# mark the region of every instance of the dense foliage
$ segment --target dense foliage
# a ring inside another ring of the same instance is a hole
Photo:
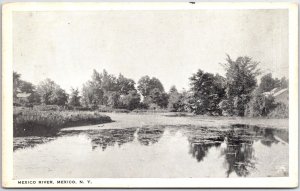
[[[191,84],[191,91],[193,95],[193,99],[192,103],[193,107],[192,106],[192,111],[197,114],[212,114],[219,115],[221,112],[219,107],[218,106],[219,102],[222,100],[225,95],[225,79],[219,75],[214,75],[210,73],[206,73],[201,70],[197,70],[199,71],[190,78]]]
[[[257,85],[256,77],[260,74],[259,68],[257,70],[258,62],[252,61],[252,59],[248,57],[239,57],[234,61],[227,55],[226,63],[223,64],[226,71],[226,103],[227,109],[222,108],[226,114],[233,115],[244,116],[245,110],[247,105],[251,98],[251,94]]]
[[[226,62],[222,64],[225,70],[225,77],[218,74],[214,74],[206,72],[200,69],[189,78],[190,82],[190,89],[187,91],[178,91],[175,86],[171,87],[170,92],[166,92],[160,80],[154,77],[144,76],[140,78],[136,84],[134,80],[126,77],[121,74],[117,77],[104,70],[100,73],[94,69],[90,80],[83,84],[81,91],[77,89],[71,89],[70,96],[58,85],[54,81],[47,79],[39,83],[37,87],[30,83],[22,80],[20,74],[13,72],[13,87],[14,104],[24,106],[41,105],[58,105],[69,109],[80,110],[121,111],[140,111],[149,110],[179,112],[192,112],[196,114],[207,115],[246,116],[251,116],[255,117],[262,116],[288,116],[287,109],[283,103],[278,103],[273,95],[274,93],[288,88],[288,80],[284,77],[280,79],[272,77],[272,74],[267,74],[262,76],[259,84],[257,79],[261,73],[258,67],[259,63],[248,57],[239,57],[234,60],[228,54]]]
[[[47,79],[43,81],[37,86],[37,92],[40,96],[41,99],[41,103],[48,105],[64,105],[67,103],[68,99],[68,94],[58,85],[53,81],[49,79]]]

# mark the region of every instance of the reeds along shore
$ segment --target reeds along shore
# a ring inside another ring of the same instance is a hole
[[[67,110],[53,111],[43,111],[35,109],[29,108],[22,108],[14,107],[13,122],[13,127],[14,137],[19,136],[29,136],[42,135],[49,136],[53,135],[58,132],[61,128],[77,126],[98,124],[110,122],[112,121],[110,117],[105,115],[101,115],[98,111],[71,111]]]

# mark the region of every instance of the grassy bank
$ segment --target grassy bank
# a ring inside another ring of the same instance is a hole
[[[105,115],[101,115],[99,112],[85,111],[43,111],[35,109],[23,108],[14,108],[14,115],[13,113],[14,120],[13,124],[14,132],[14,136],[39,135],[52,135],[58,132],[61,128],[68,127],[88,125],[98,124],[110,122],[112,121],[110,117]]]

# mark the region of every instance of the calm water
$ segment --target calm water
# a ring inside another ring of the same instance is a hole
[[[121,177],[256,177],[279,176],[288,176],[288,132],[284,130],[277,130],[269,128],[260,128],[256,126],[236,125],[215,128],[190,125],[171,126],[163,125],[147,126],[118,129],[69,130],[60,132],[56,137],[24,137],[14,138],[14,178],[80,178]]]

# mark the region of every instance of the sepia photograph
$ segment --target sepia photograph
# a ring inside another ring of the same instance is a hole
[[[20,3],[4,4],[3,9],[2,138],[3,187],[298,187],[298,5],[294,3],[183,3]]]

